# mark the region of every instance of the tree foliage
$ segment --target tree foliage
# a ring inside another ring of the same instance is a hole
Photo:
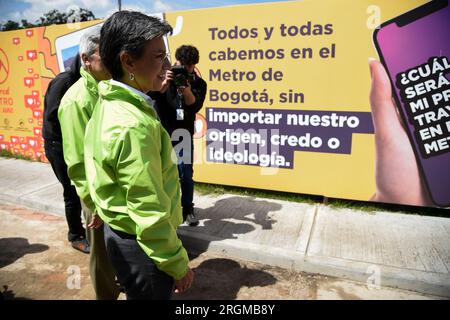
[[[88,21],[95,20],[96,18],[92,11],[84,8],[74,8],[65,12],[61,12],[56,9],[51,10],[46,13],[33,23],[28,22],[26,19],[22,19],[20,23],[15,21],[9,20],[3,24],[0,24],[0,31],[6,31],[29,28],[33,27],[46,26],[57,24],[64,24],[68,23]]]

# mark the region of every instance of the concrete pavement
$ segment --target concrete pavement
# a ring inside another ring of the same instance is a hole
[[[89,256],[71,248],[66,238],[66,223],[64,217],[14,204],[5,204],[0,200],[0,274],[0,305],[2,298],[8,300],[49,300],[90,300],[95,299],[88,268]],[[191,288],[185,292],[173,295],[173,300],[205,300],[223,299],[228,300],[267,300],[306,300],[371,300],[388,299],[403,300],[407,299],[416,300],[442,299],[442,297],[423,294],[405,290],[382,287],[376,290],[363,283],[314,274],[292,271],[260,264],[240,259],[223,257],[222,255],[205,252],[199,255],[190,255],[190,266],[195,274],[195,280]],[[125,299],[125,294],[120,294],[119,299]]]
[[[226,256],[289,269],[360,281],[372,287],[387,286],[450,298],[450,219],[385,212],[364,212],[345,209],[333,209],[327,206],[306,204],[225,194],[218,196],[196,194],[195,202],[200,222],[198,227],[181,226],[178,232],[184,243],[191,251],[217,253]],[[62,189],[48,164],[12,159],[0,158],[0,200],[23,205],[63,216],[64,212]]]

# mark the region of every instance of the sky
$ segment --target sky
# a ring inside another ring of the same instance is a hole
[[[63,13],[77,7],[91,10],[97,18],[104,18],[118,10],[118,0],[19,0],[0,0],[0,22],[4,23],[7,19],[19,22],[24,18],[29,22],[33,23],[45,13],[53,9],[57,9]],[[122,9],[141,11],[148,13],[154,13],[212,7],[224,6],[241,4],[268,2],[278,2],[281,0],[192,0],[188,1],[184,0],[122,0]]]

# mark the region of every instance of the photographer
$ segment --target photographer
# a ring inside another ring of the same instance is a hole
[[[175,149],[178,143],[186,144],[190,145],[190,148],[182,148],[177,154],[179,159],[178,165],[182,194],[183,220],[190,226],[194,226],[198,225],[198,220],[195,215],[194,211],[193,196],[194,192],[193,169],[193,143],[194,125],[196,113],[200,111],[206,96],[207,84],[201,77],[196,67],[199,61],[199,53],[196,47],[188,45],[183,45],[177,49],[175,54],[176,62],[172,69],[166,72],[166,78],[160,91],[148,93],[154,101],[155,99],[155,108],[164,127],[172,138],[172,143]],[[173,141],[179,139],[175,137],[174,132],[184,137],[189,136],[189,141]],[[189,134],[183,134],[183,129]]]

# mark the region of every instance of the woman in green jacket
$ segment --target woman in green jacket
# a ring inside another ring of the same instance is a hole
[[[194,275],[188,266],[188,255],[176,233],[177,226],[182,223],[180,189],[177,167],[172,158],[173,151],[169,135],[162,126],[153,108],[153,101],[144,93],[160,90],[170,64],[163,39],[172,29],[165,21],[137,12],[119,11],[106,20],[101,30],[100,55],[104,65],[112,75],[112,80],[99,82],[99,100],[87,127],[85,137],[85,165],[90,194],[99,215],[105,223],[105,242],[110,259],[128,299],[170,299],[175,285],[175,292],[182,292],[191,286]]]

